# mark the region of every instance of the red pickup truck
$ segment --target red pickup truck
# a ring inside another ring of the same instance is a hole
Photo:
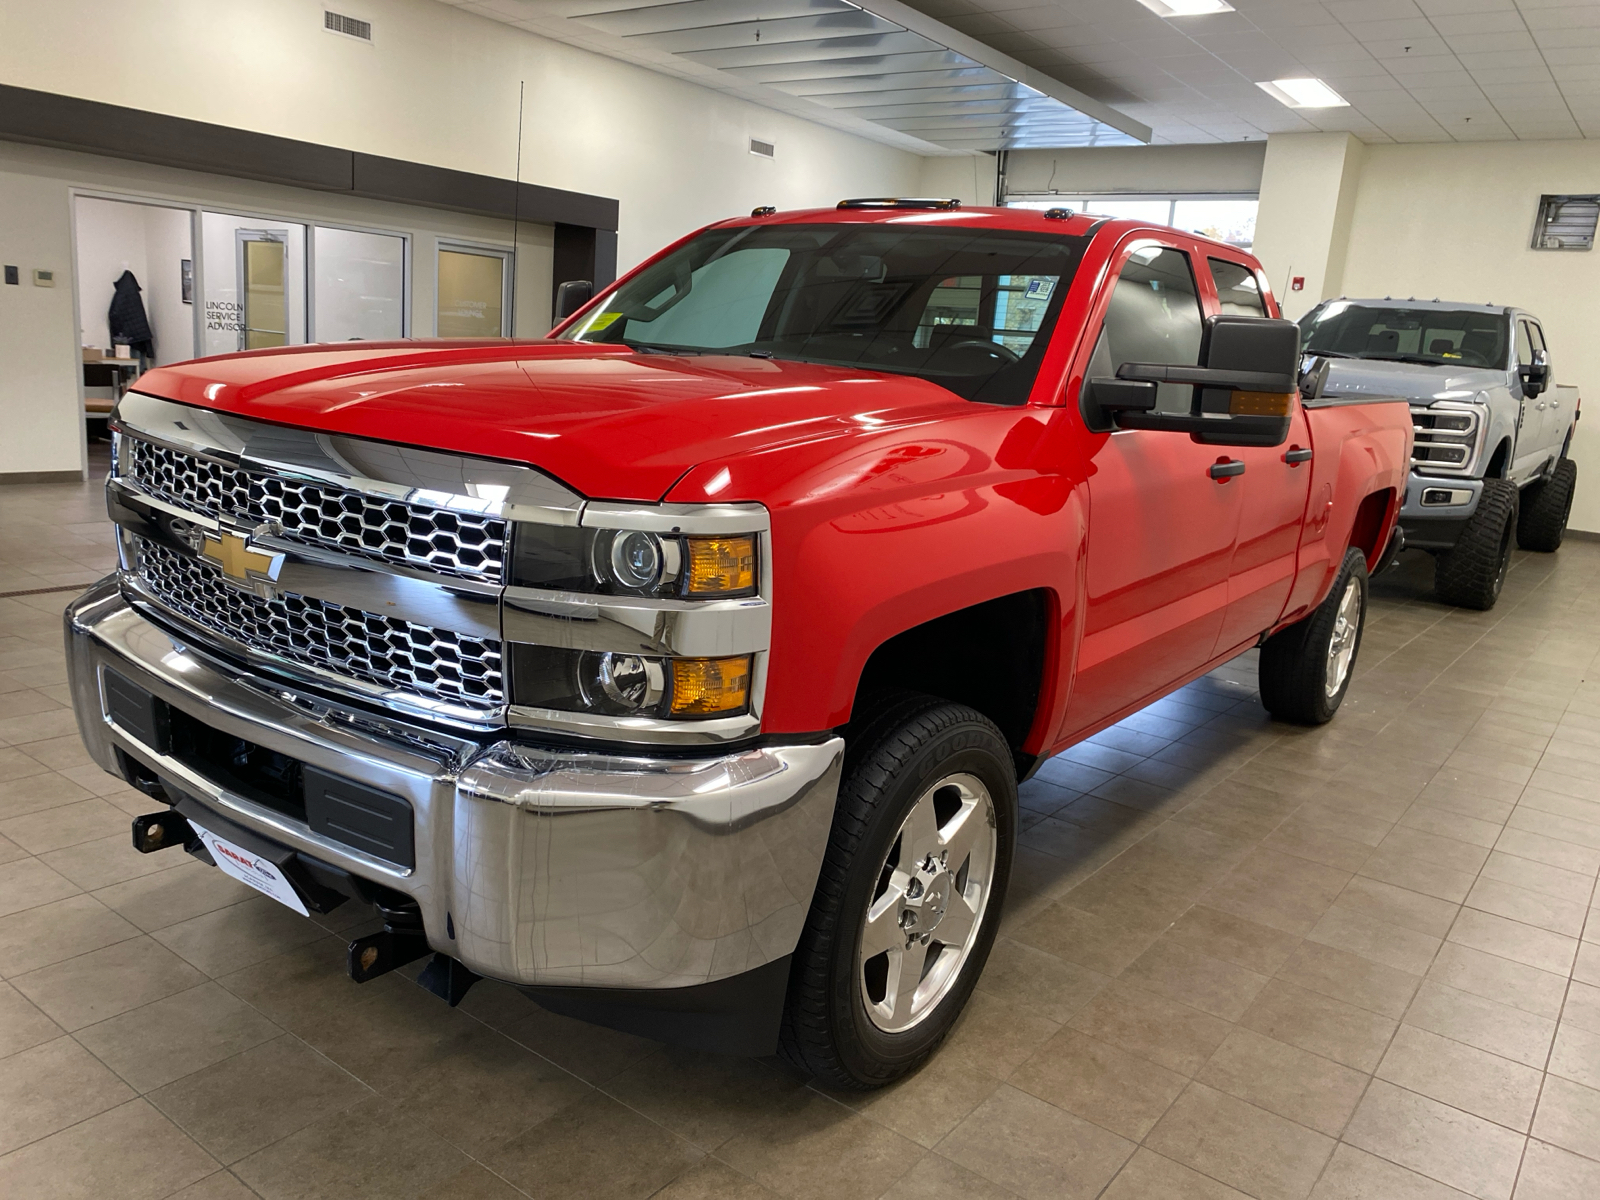
[[[552,1010],[693,1045],[786,1057],[834,1085],[874,1087],[911,1069],[936,1047],[968,998],[995,936],[1016,840],[1018,787],[1041,762],[1249,648],[1261,647],[1261,696],[1278,718],[1321,723],[1340,706],[1361,635],[1368,572],[1390,548],[1412,448],[1406,404],[1319,397],[1256,261],[1236,248],[1173,230],[1076,214],[882,200],[726,221],[685,238],[585,303],[584,285],[562,287],[563,322],[545,340],[304,346],[226,356],[148,372],[116,410],[109,498],[121,568],[70,606],[65,622],[78,719],[95,760],[163,803],[133,825],[141,852],[181,846],[305,914],[352,901],[373,907],[384,929],[350,943],[349,972],[358,982],[429,955],[418,981],[453,1004],[480,975],[511,982]]]

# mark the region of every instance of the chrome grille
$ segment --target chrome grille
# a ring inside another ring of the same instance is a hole
[[[499,582],[503,576],[507,530],[505,520],[374,496],[290,476],[246,470],[124,434],[119,453],[127,474],[159,499],[215,517],[234,516],[253,524],[275,522],[285,538],[314,546],[336,547],[369,557],[467,578]]]
[[[1433,408],[1414,405],[1411,409],[1414,437],[1412,464],[1424,473],[1464,474],[1469,471],[1479,435],[1479,416],[1475,410],[1468,408]]]
[[[289,593],[268,601],[225,582],[219,568],[203,560],[185,556],[145,539],[136,539],[138,576],[156,599],[189,620],[251,648],[387,686],[478,707],[497,707],[504,703],[501,642],[421,626],[321,600]]]

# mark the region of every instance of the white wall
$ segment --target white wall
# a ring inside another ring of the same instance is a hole
[[[1529,248],[1540,194],[1600,193],[1600,143],[1573,141],[1368,146],[1357,192],[1343,277],[1343,294],[1355,296],[1411,295],[1525,307],[1542,318],[1558,382],[1577,385],[1587,410],[1579,425],[1572,452],[1581,475],[1571,521],[1574,528],[1600,532],[1600,348],[1594,333],[1600,326],[1600,253],[1535,251]]]
[[[1275,135],[1269,139],[1262,174],[1253,252],[1261,261],[1285,316],[1296,320],[1325,296],[1340,294],[1361,168],[1367,148],[1351,135],[1343,133]],[[1304,278],[1303,291],[1291,291],[1291,279]]]
[[[146,205],[143,209],[145,221],[146,275],[140,275],[147,315],[156,339],[157,363],[172,363],[195,357],[194,322],[194,305],[184,303],[182,297],[182,260],[193,260],[191,213],[186,210]]]
[[[786,208],[833,203],[845,195],[911,195],[919,181],[920,158],[428,0],[387,0],[348,10],[374,23],[372,45],[323,32],[323,5],[309,0],[265,0],[220,4],[212,0],[124,0],[110,11],[102,0],[53,0],[48,4],[7,3],[0,46],[0,79],[6,83],[509,179],[516,169],[519,80],[526,83],[521,177],[528,182],[617,198],[620,202],[619,266],[625,268],[699,225],[768,204]],[[752,136],[776,144],[771,161],[748,153]],[[109,30],[114,30],[115,53],[94,52]]]

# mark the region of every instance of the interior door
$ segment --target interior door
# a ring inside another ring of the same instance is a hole
[[[1239,519],[1241,490],[1227,473],[1214,478],[1212,468],[1233,455],[1194,442],[1187,434],[1147,430],[1112,431],[1092,455],[1088,486],[1090,501],[1085,629],[1063,736],[1082,730],[1165,689],[1205,664],[1214,653],[1227,604],[1228,574]],[[1124,361],[1197,365],[1204,325],[1192,254],[1181,240],[1140,234],[1123,246],[1101,305],[1100,328],[1083,377],[1111,376]],[[1157,410],[1189,411],[1192,387],[1160,384]]]
[[[438,280],[436,322],[437,336],[444,338],[509,336],[509,306],[506,301],[509,255],[495,251],[441,248],[438,253]]]
[[[1296,398],[1287,443],[1276,447],[1228,447],[1231,457],[1245,467],[1235,479],[1241,509],[1239,526],[1229,570],[1227,608],[1216,649],[1218,653],[1248,642],[1277,622],[1287,604],[1296,572],[1299,542],[1309,490],[1311,449],[1306,418]],[[1262,288],[1251,267],[1234,260],[1212,256],[1206,260],[1212,288],[1206,305],[1221,315],[1270,316]]]
[[[287,345],[289,325],[287,285],[287,230],[237,230],[238,247],[239,293],[241,299],[240,350],[248,350]]]

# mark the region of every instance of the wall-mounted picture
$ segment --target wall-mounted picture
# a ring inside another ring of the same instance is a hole
[[[183,258],[181,262],[180,272],[181,282],[181,299],[183,304],[193,304],[193,259]]]

